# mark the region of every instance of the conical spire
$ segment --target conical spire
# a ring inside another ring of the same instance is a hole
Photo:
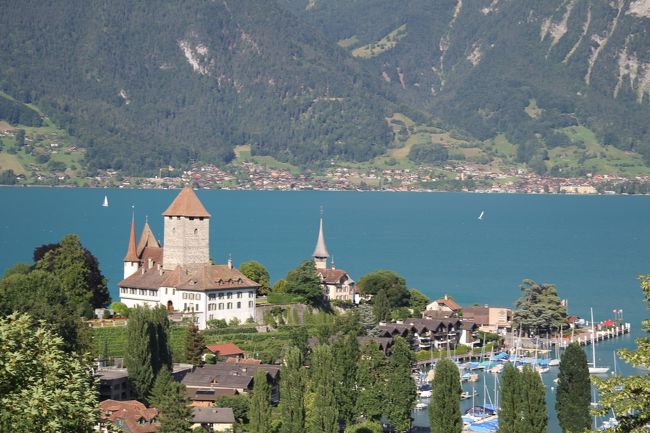
[[[206,218],[210,218],[211,215],[207,212],[205,208],[191,187],[185,186],[163,214],[163,216],[201,217]]]
[[[313,253],[313,258],[328,258],[329,254],[326,246],[324,238],[323,223],[323,219],[322,208],[321,210],[320,227],[317,241],[315,249]]]
[[[155,237],[147,221],[145,224],[137,245],[136,253],[139,257],[141,255],[143,250],[148,247],[160,248],[160,244]]]
[[[136,250],[135,235],[135,224],[134,215],[133,213],[132,218],[128,248],[127,253],[124,259],[125,262],[134,262],[138,261],[138,258]]]

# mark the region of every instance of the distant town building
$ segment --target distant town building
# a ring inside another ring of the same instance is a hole
[[[135,400],[124,401],[106,400],[99,404],[100,416],[97,430],[101,433],[113,433],[114,431],[136,433],[154,433],[160,428],[159,411],[155,408],[148,408],[142,403]],[[111,428],[117,426],[118,430]]]
[[[135,236],[135,222],[132,218],[129,242],[124,262],[124,278],[119,284],[121,301],[129,307],[141,305],[155,306],[162,305],[169,311],[172,319],[192,318],[200,329],[206,329],[208,321],[219,319],[229,321],[235,318],[241,322],[255,318],[256,292],[259,284],[249,279],[233,266],[230,259],[226,265],[213,264],[210,259],[209,224],[211,216],[191,188],[185,186],[163,214],[164,228],[164,247],[159,244],[147,222],[137,243]]]
[[[192,422],[191,429],[203,428],[210,432],[230,432],[234,431],[235,420],[233,410],[230,408],[204,407],[193,407]]]
[[[317,242],[312,256],[315,264],[316,270],[319,275],[323,289],[323,294],[326,299],[330,300],[353,301],[356,290],[356,283],[345,270],[336,268],[332,259],[329,269],[327,263],[330,256],[325,243],[323,225],[323,217],[321,216]]]
[[[461,310],[461,306],[455,302],[453,298],[445,294],[444,296],[432,302],[426,306],[426,310],[434,311],[444,313],[452,313],[457,314]]]
[[[244,357],[244,353],[238,346],[233,343],[225,343],[223,344],[214,344],[206,346],[206,351],[216,356],[223,358],[232,358],[236,360],[240,360]]]
[[[501,307],[491,307],[486,305],[484,306],[472,306],[463,308],[463,318],[473,320],[480,328],[483,331],[496,333],[503,330],[510,328],[512,317],[512,309]]]

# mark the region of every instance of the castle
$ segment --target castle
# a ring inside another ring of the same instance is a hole
[[[319,230],[316,246],[312,255],[317,273],[320,279],[324,297],[329,300],[336,300],[352,302],[356,293],[356,284],[346,271],[335,267],[333,259],[328,269],[327,262],[330,256],[326,246],[323,228],[323,218],[321,214]]]
[[[256,292],[259,284],[249,279],[233,266],[230,259],[226,265],[214,265],[210,259],[209,225],[211,216],[190,187],[185,186],[163,214],[164,226],[164,247],[158,242],[147,222],[136,244],[135,222],[132,218],[128,248],[124,261],[124,278],[119,284],[121,301],[129,307],[147,305],[152,307],[163,305],[173,319],[192,318],[200,329],[206,329],[208,321],[220,319],[230,322],[234,318],[242,323],[250,319],[255,320]]]

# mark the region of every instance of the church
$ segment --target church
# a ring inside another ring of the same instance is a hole
[[[335,267],[333,258],[331,264],[328,268],[327,262],[330,256],[326,246],[323,227],[323,218],[321,213],[319,231],[316,245],[312,255],[314,260],[316,271],[320,279],[324,297],[330,301],[335,300],[353,302],[356,291],[356,284],[345,270],[339,269]]]
[[[132,219],[127,253],[124,259],[124,278],[119,284],[121,302],[130,307],[147,305],[151,307],[162,305],[167,309],[172,319],[179,320],[186,318],[193,319],[200,329],[206,329],[208,321],[219,319],[229,321],[236,319],[241,323],[250,319],[255,320],[256,294],[259,284],[249,279],[233,266],[230,259],[226,265],[213,264],[210,258],[209,225],[211,217],[191,187],[184,187],[163,214],[164,232],[164,245],[159,244],[147,222],[136,243],[134,218]]]

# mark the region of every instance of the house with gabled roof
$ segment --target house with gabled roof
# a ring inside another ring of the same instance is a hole
[[[99,403],[99,407],[100,415],[98,429],[101,433],[113,433],[115,426],[119,429],[117,431],[129,433],[155,433],[160,426],[159,415],[158,409],[154,408],[148,408],[142,403],[135,400],[124,401],[106,400]]]
[[[129,307],[146,305],[152,307],[163,305],[170,313],[170,318],[180,320],[186,317],[194,320],[200,329],[206,329],[208,320],[229,320],[236,319],[242,322],[255,318],[256,291],[260,284],[249,279],[233,266],[230,258],[226,264],[213,264],[210,258],[209,224],[211,217],[193,190],[185,186],[163,214],[164,230],[164,246],[157,240],[147,222],[137,243],[135,233],[135,217],[132,218],[129,241],[124,262],[124,278],[119,284],[121,301]]]

